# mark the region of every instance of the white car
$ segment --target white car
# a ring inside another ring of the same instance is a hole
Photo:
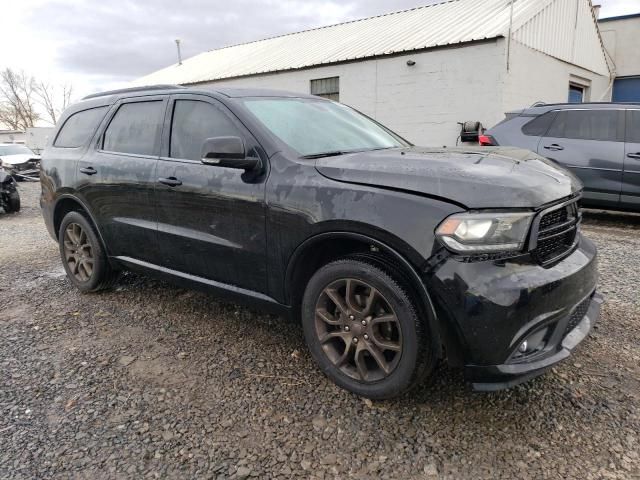
[[[27,147],[23,145],[17,144],[0,143],[0,163],[8,173],[12,175],[17,181],[28,179],[39,179],[40,156],[36,154]]]

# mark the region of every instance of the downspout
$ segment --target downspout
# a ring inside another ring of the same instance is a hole
[[[617,67],[614,59],[606,47],[602,38],[602,33],[600,30],[600,26],[598,22],[599,16],[597,13],[599,13],[599,5],[597,11],[592,5],[592,14],[594,18],[595,23],[599,39],[602,49],[605,54],[605,58],[609,72],[610,77],[608,87],[603,93],[598,100],[603,102],[610,92],[612,92],[612,88],[616,78],[617,71]],[[609,100],[613,100],[610,97]]]
[[[603,44],[603,49],[609,61],[607,62],[608,64],[610,60],[610,80],[607,88],[604,92],[599,99],[599,101],[604,101],[604,100],[612,89],[616,76],[616,67],[615,62],[613,58],[610,54],[606,47]]]
[[[510,19],[508,33],[507,44],[506,61],[506,65],[507,73],[510,69],[510,51],[512,32],[513,22],[513,18],[514,4],[515,0],[511,0],[510,5]]]

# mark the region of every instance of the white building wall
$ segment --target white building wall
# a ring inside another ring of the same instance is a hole
[[[503,119],[506,111],[528,107],[539,100],[548,103],[567,102],[569,82],[581,84],[588,88],[586,101],[610,100],[609,78],[560,60],[523,45],[516,41],[511,42],[509,73],[506,69],[506,39],[498,39],[493,41],[456,48],[451,48],[309,69],[210,82],[201,86],[211,85],[237,87],[271,88],[309,94],[311,79],[340,76],[340,101],[369,115],[418,145],[455,146],[460,129],[458,122],[477,119],[488,129]],[[409,59],[417,62],[413,67],[406,66]]]
[[[504,72],[504,39],[456,48],[451,48],[309,69],[211,82],[200,86],[210,85],[236,87],[272,88],[304,93],[310,93],[310,80],[335,76],[340,76],[340,101],[373,117],[416,144],[425,145],[455,145],[460,127],[455,122],[469,120],[478,120],[487,126],[496,123],[503,115],[501,96]],[[416,62],[414,66],[406,65],[409,59]]]
[[[607,50],[615,62],[616,76],[631,76],[640,75],[640,16],[630,18],[600,22],[599,26],[604,44]]]
[[[54,131],[54,127],[27,127],[25,134],[25,143],[27,147],[28,147],[36,153],[40,154],[47,144],[49,138]]]
[[[0,143],[18,143],[23,144],[25,141],[25,133],[16,131],[4,130],[6,131],[0,131]]]
[[[502,101],[502,111],[507,111],[527,107],[536,102],[555,103],[566,102],[568,98],[569,83],[575,83],[588,87],[585,101],[609,101],[611,92],[608,90],[610,79],[608,75],[601,75],[554,58],[512,40],[511,46],[509,74],[505,76]]]

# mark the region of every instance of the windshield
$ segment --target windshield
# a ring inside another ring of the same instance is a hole
[[[338,103],[321,100],[301,98],[247,98],[242,101],[250,112],[277,137],[302,156],[312,156],[327,153],[341,153],[409,146],[407,142],[389,130],[347,106]]]
[[[0,145],[0,156],[11,155],[25,154],[29,155],[33,155],[33,152],[28,148],[22,145],[16,145]]]

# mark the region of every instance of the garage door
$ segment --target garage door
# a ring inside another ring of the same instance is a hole
[[[617,102],[640,102],[640,77],[629,77],[625,78],[619,78],[614,81],[612,101]]]

